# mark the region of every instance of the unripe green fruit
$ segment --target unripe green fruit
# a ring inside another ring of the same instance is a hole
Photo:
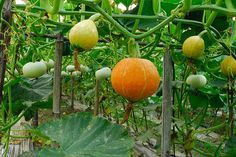
[[[26,64],[23,67],[23,76],[27,77],[28,78],[37,78],[41,76],[46,73],[47,69],[47,67],[45,63],[43,62],[38,62],[32,63],[34,62],[30,62]]]
[[[77,77],[75,76],[80,76],[81,74],[81,72],[79,71],[74,71],[73,73],[72,71],[72,76]]]
[[[50,68],[50,73],[54,73],[54,68],[52,68],[51,70]]]
[[[80,47],[85,50],[88,50],[92,48],[97,44],[98,40],[98,32],[95,24],[92,20],[88,19],[86,20],[84,20],[78,23],[72,27],[69,33],[69,40],[71,45],[76,47]]]
[[[64,71],[61,71],[61,76],[64,77],[68,76],[68,73]]]
[[[54,67],[54,61],[51,59],[49,59],[47,63],[46,61],[47,68],[50,69]]]
[[[51,59],[47,60],[49,61],[42,60],[39,62],[44,62],[46,65],[48,70],[49,70],[54,67],[54,61]]]
[[[204,41],[201,37],[197,36],[192,36],[188,38],[184,41],[182,48],[182,50],[185,56],[189,58],[196,59],[203,55],[205,49],[205,45]]]
[[[68,65],[66,68],[66,69],[68,72],[72,72],[75,71],[75,66],[73,65]]]
[[[203,75],[189,75],[187,79],[186,78],[186,83],[192,87],[197,89],[203,87],[205,84],[206,86],[207,81],[206,77]]]
[[[111,74],[111,69],[108,67],[104,67],[104,68],[97,70],[95,74],[97,80],[101,80],[106,78],[110,76]]]
[[[80,67],[80,71],[83,72],[89,72],[90,70],[88,66],[84,65],[81,64]]]

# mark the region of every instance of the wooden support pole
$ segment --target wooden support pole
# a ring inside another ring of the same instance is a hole
[[[61,33],[60,32],[57,36],[57,40],[56,45],[54,61],[55,60],[54,72],[53,87],[53,110],[54,118],[59,118],[60,116],[60,111],[61,93],[61,68],[62,60],[63,42],[63,34]]]
[[[172,65],[171,56],[169,48],[167,48],[165,54],[164,53],[164,58],[163,73],[164,71],[163,80],[163,93],[162,112],[162,129],[161,148],[161,156],[164,157],[170,157],[171,139],[171,126],[172,108],[172,84],[173,72]]]
[[[10,43],[11,34],[10,31],[11,31],[9,25],[6,23],[10,23],[12,18],[11,8],[12,4],[12,0],[6,0],[3,5],[3,9],[1,13],[2,13],[2,16],[1,16],[4,20],[5,21],[1,22],[0,29],[1,30],[0,35],[0,41],[4,41],[0,43],[0,105],[2,104],[3,96],[4,79],[5,75],[7,59],[8,49],[8,47]]]

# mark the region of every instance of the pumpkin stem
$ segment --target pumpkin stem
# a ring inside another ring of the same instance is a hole
[[[74,63],[75,69],[76,71],[80,71],[80,65],[77,57],[79,53],[79,50],[76,48],[75,47],[73,54]]]
[[[190,59],[189,58],[187,65],[188,63],[188,65],[190,68],[192,72],[192,74],[196,74],[196,72],[197,74],[196,69],[192,62],[194,60]]]
[[[134,38],[130,38],[128,42],[128,52],[131,57],[138,58],[141,56],[140,53],[139,46],[137,42],[136,42]]]
[[[128,119],[131,112],[133,108],[133,103],[131,102],[130,101],[126,107],[125,112],[123,119],[120,124],[124,124]]]

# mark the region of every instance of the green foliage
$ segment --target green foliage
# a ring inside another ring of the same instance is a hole
[[[13,109],[13,113],[14,115],[18,115],[21,111],[25,109],[26,106],[31,106],[31,107],[25,114],[25,116],[26,120],[30,120],[33,116],[34,111],[40,108],[48,108],[52,107],[52,98],[50,97],[52,94],[52,76],[46,74],[36,79],[25,79],[11,86],[12,90]]]
[[[225,153],[226,151],[225,157],[234,157],[236,153],[236,137],[234,136],[232,137],[228,140],[226,141],[225,146]]]
[[[67,116],[59,120],[54,121],[50,121],[41,125],[37,130],[46,136],[50,138],[50,140],[57,143],[56,145],[47,148],[43,148],[36,152],[33,152],[39,156],[43,156],[52,157],[59,156],[61,157],[72,156],[89,157],[87,156],[102,157],[130,157],[130,150],[133,146],[133,142],[128,136],[127,131],[117,124],[113,124],[103,118],[95,117],[88,113],[78,113],[71,115]],[[20,157],[26,157],[30,155],[27,153]]]
[[[189,11],[184,15],[176,14],[174,18],[169,18],[174,14],[173,10],[183,2],[183,0],[161,0],[161,11],[153,5],[153,0],[145,0],[141,15],[137,15],[140,5],[140,1],[124,0],[116,0],[110,4],[108,1],[94,0],[70,0],[64,1],[64,9],[60,10],[59,14],[52,15],[47,13],[39,4],[39,0],[29,0],[25,6],[13,4],[12,10],[13,18],[9,26],[9,32],[2,32],[3,36],[11,34],[10,45],[7,54],[7,69],[3,95],[3,105],[0,105],[1,114],[0,123],[3,126],[11,123],[27,106],[31,106],[24,115],[27,121],[31,119],[37,109],[51,109],[53,104],[52,93],[53,76],[48,74],[36,79],[26,79],[21,77],[23,65],[30,62],[53,59],[58,32],[64,35],[63,44],[62,71],[68,65],[72,65],[74,61],[73,54],[73,48],[66,38],[71,27],[82,19],[87,19],[92,15],[103,10],[108,16],[103,15],[95,22],[99,33],[99,43],[89,51],[79,50],[78,60],[80,64],[87,65],[91,69],[76,78],[72,87],[70,75],[62,77],[62,107],[65,107],[65,113],[70,112],[68,108],[70,104],[72,88],[74,92],[75,105],[80,104],[85,107],[87,111],[93,112],[95,93],[95,71],[105,66],[112,69],[118,61],[129,56],[127,52],[127,43],[132,36],[146,35],[136,41],[139,46],[142,58],[148,59],[154,63],[159,72],[160,76],[163,76],[163,56],[168,48],[171,52],[174,76],[172,81],[173,95],[173,115],[172,120],[173,134],[176,150],[183,151],[183,144],[193,146],[193,142],[189,143],[184,140],[186,132],[192,127],[196,128],[196,133],[202,127],[206,129],[213,127],[217,124],[228,122],[229,102],[235,103],[235,89],[233,94],[227,89],[234,84],[221,74],[220,63],[226,54],[235,56],[235,49],[232,44],[234,38],[232,25],[235,12],[227,10],[224,3],[219,7],[215,8],[215,0],[204,1],[200,0],[192,0],[192,9],[196,11]],[[87,113],[78,113],[59,120],[47,122],[34,131],[36,137],[46,140],[39,149],[32,152],[24,153],[23,157],[40,156],[44,157],[57,156],[93,156],[97,157],[114,156],[131,156],[133,144],[125,130],[119,125],[113,124],[101,118],[93,117]],[[129,120],[126,127],[130,130],[135,139],[148,142],[150,138],[157,139],[157,144],[152,147],[157,149],[157,155],[160,151],[161,117],[161,110],[163,99],[162,95],[164,87],[162,83],[156,93],[146,100],[135,103],[132,115]],[[115,93],[111,86],[110,77],[101,82],[99,100],[101,110],[100,115],[110,120],[119,122],[123,116],[127,101]],[[196,145],[190,149],[194,156],[200,156],[195,154],[194,149],[199,149],[198,154],[213,156],[213,152],[223,152],[223,146],[218,142],[228,138],[229,128],[214,131],[221,136],[215,140],[208,143],[196,136]],[[197,60],[189,60],[183,55],[182,48],[183,41],[190,36],[202,34],[205,44],[205,54]],[[186,78],[191,74],[204,74],[207,79],[207,84],[196,91],[186,84]],[[231,137],[225,144],[225,156],[235,156],[235,137]],[[206,28],[205,24],[213,10],[219,12],[211,26]],[[123,12],[118,7],[119,2],[123,4],[128,8]],[[132,32],[136,21],[140,21],[137,30]],[[159,29],[153,29],[168,19],[170,19]],[[133,9],[129,9],[132,3],[136,5]],[[212,130],[202,134],[207,136]],[[16,68],[19,74],[12,73]],[[207,9],[201,8],[209,4]],[[234,0],[229,0],[235,5]],[[222,115],[218,116],[221,111]]]
[[[189,92],[189,101],[191,105],[192,108],[195,109],[199,107],[207,107],[209,102],[208,103],[208,99],[207,97],[204,93],[197,91],[192,91],[194,92]]]
[[[36,102],[44,100],[47,100],[48,98],[52,93],[52,76],[46,74],[36,79],[26,79],[18,84],[12,86],[12,99],[15,101],[21,101],[28,105],[31,105]]]

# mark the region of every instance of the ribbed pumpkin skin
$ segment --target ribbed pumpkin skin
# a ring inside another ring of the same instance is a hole
[[[135,58],[125,58],[116,64],[112,71],[111,78],[112,86],[117,93],[124,97],[128,100],[132,102],[136,102],[137,101],[148,97],[155,93],[155,92],[158,88],[160,83],[160,77],[158,72],[154,64],[150,61],[145,59]]]
[[[236,60],[231,56],[226,56],[223,61],[222,61],[220,65],[221,69],[221,72],[226,76],[235,76],[236,74]]]
[[[205,45],[204,41],[201,37],[197,36],[192,36],[188,38],[184,41],[182,48],[183,52],[186,57],[196,59],[200,57],[204,53]]]

